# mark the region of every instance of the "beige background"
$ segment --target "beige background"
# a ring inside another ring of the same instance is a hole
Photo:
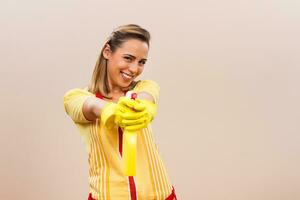
[[[75,126],[64,112],[63,103],[63,94],[71,88],[85,86],[88,82],[103,41],[116,26],[128,23],[136,23],[148,29],[153,36],[147,65],[142,78],[157,80],[161,87],[161,97],[159,112],[153,124],[156,141],[180,200],[300,200],[300,89],[299,85],[300,63],[300,2],[296,0],[265,0],[243,1],[239,0],[195,1],[151,1],[49,0],[1,1],[0,7],[0,45],[1,123],[0,158],[0,199],[22,200],[38,200],[87,199],[88,187],[87,154]]]

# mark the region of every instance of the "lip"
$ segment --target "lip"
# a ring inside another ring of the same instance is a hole
[[[126,75],[132,79],[134,78],[134,75],[132,75],[122,71],[120,71],[121,74],[125,74]]]
[[[131,81],[129,82],[133,81],[134,77],[134,76],[121,71],[120,70],[120,74],[123,80],[126,82]]]

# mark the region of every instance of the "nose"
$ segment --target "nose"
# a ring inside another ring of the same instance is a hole
[[[132,73],[130,74],[134,74],[135,75],[138,71],[138,63],[131,63],[130,67],[129,65],[129,71]]]

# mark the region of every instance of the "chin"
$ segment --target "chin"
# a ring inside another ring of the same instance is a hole
[[[133,81],[129,81],[131,82],[122,82],[119,84],[122,88],[126,88],[130,86]]]

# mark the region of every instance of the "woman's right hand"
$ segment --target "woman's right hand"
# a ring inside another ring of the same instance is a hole
[[[126,131],[128,131],[132,132],[137,131],[143,128],[145,128],[145,123],[146,119],[145,106],[141,105],[136,101],[129,98],[124,97],[120,97],[120,98],[117,104],[118,106],[115,119],[115,122]]]
[[[106,102],[106,103],[103,107],[100,118],[101,118],[101,122],[108,128],[112,128],[113,126],[117,125],[127,130],[128,131],[136,131],[144,127],[144,123],[145,119],[144,117],[145,113],[143,112],[145,108],[136,104],[138,103],[131,99],[124,97],[120,97],[117,103],[111,102]]]
[[[101,121],[109,128],[110,128],[115,125],[117,125],[124,129],[126,131],[128,131],[133,132],[138,131],[148,126],[148,125],[153,118],[153,116],[149,114],[149,106],[142,101],[144,100],[133,100],[129,98],[124,97],[120,97],[117,103],[109,102],[105,105],[102,111],[101,116]]]

